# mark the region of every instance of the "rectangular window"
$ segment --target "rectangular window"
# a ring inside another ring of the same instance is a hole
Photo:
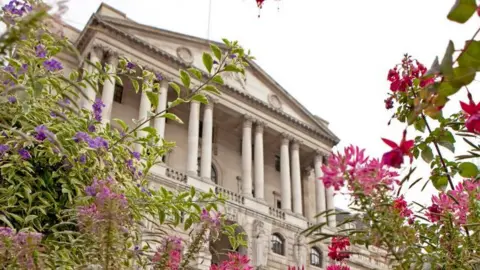
[[[276,208],[281,209],[282,208],[281,201],[282,200],[278,199],[276,201]]]
[[[123,93],[123,86],[118,84],[115,84],[114,93],[114,102],[121,103],[122,103]]]
[[[280,172],[280,166],[281,162],[280,161],[280,157],[279,155],[275,155],[275,168],[277,172]]]

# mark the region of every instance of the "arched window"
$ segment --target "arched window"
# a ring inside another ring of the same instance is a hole
[[[282,255],[284,255],[284,241],[283,237],[279,234],[276,233],[272,235],[271,245],[272,243],[272,251],[277,254]]]
[[[211,169],[211,180],[216,184],[218,184],[218,177],[217,170],[213,163],[212,162]],[[200,176],[201,160],[201,158],[198,158],[197,161],[197,175]]]
[[[320,250],[318,248],[314,247],[310,249],[310,264],[317,267],[322,267],[323,261],[322,254]]]

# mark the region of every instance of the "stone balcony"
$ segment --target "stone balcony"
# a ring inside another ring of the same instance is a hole
[[[306,219],[306,218],[297,214],[270,206],[265,201],[261,201],[252,197],[242,195],[210,182],[200,179],[200,177],[190,176],[185,173],[178,171],[164,165],[157,165],[151,169],[150,173],[151,185],[155,186],[160,185],[178,190],[185,190],[192,186],[198,190],[206,192],[212,190],[218,194],[223,194],[227,199],[226,210],[227,217],[233,213],[239,211],[252,214],[253,215],[262,215],[272,220],[272,223],[281,222],[286,223],[301,230],[306,229],[309,224]]]

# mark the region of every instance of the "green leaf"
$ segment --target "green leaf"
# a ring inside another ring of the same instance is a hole
[[[191,216],[189,216],[185,221],[184,226],[184,230],[188,230],[191,226],[193,224],[193,220]]]
[[[425,120],[424,122],[423,118],[419,118],[414,124],[415,129],[421,132],[424,132],[425,130]]]
[[[158,93],[157,93],[150,91],[146,91],[146,94],[150,102],[153,106],[155,108],[157,108],[159,103],[159,98]]]
[[[425,75],[426,76],[434,75],[435,74],[439,72],[440,72],[440,66],[438,57],[436,57],[430,68]]]
[[[476,69],[472,67],[456,67],[453,71],[453,78],[451,78],[451,85],[455,88],[460,88],[471,83],[475,78],[476,74]]]
[[[205,52],[204,52],[202,57],[203,63],[208,72],[211,73],[213,65],[213,59],[211,55],[209,53]]]
[[[206,85],[202,90],[212,93],[216,95],[220,95],[221,93],[215,86],[211,85]]]
[[[8,226],[11,228],[14,228],[10,221],[5,217],[7,216],[1,215],[0,216],[0,221],[2,221]]]
[[[446,141],[441,141],[439,142],[438,143],[438,144],[449,150],[453,153],[455,152],[455,148],[454,144]]]
[[[122,120],[117,118],[112,119],[119,124],[122,128],[123,130],[127,130],[128,129],[128,125]]]
[[[198,79],[200,79],[198,80],[202,79],[203,75],[202,77],[202,72],[199,70],[195,68],[189,68],[188,71],[192,74]]]
[[[480,69],[480,41],[468,41],[466,42],[471,42],[467,45],[466,46],[466,51],[465,49],[461,55],[460,55],[458,59],[458,63],[460,67],[472,67],[476,69],[478,72]]]
[[[177,93],[177,97],[180,96],[181,89],[179,85],[174,82],[169,82],[169,86],[173,88],[176,92]]]
[[[141,129],[141,130],[146,132],[153,136],[154,135],[156,134],[156,129],[154,127],[148,126],[149,127],[145,127]]]
[[[444,191],[448,184],[448,177],[446,176],[432,176],[431,181],[432,179],[432,183],[437,190]]]
[[[441,82],[438,87],[438,94],[446,97],[450,96],[456,93],[457,93],[460,88],[461,87],[455,87],[449,82],[443,81],[445,82]]]
[[[475,12],[477,7],[476,2],[475,0],[456,0],[455,4],[454,5],[449,13],[447,17],[448,19],[459,23],[466,23]]]
[[[426,147],[421,153],[421,156],[423,160],[427,163],[430,163],[432,161],[434,156],[433,155],[432,149],[430,147]]]
[[[133,79],[131,79],[132,86],[133,86],[136,93],[138,93],[139,89],[139,84],[137,80]]]
[[[191,80],[190,76],[189,75],[186,71],[181,69],[180,72],[180,76],[183,84],[185,88],[189,89],[190,88]]]
[[[453,73],[453,61],[452,56],[455,50],[453,42],[450,40],[447,47],[444,57],[442,60],[440,67],[440,69],[443,75],[449,76],[450,75]]]
[[[208,104],[208,100],[205,96],[201,94],[196,94],[198,95],[194,95],[191,99],[193,101],[197,101],[204,104]]]
[[[32,221],[36,218],[37,218],[37,215],[29,215],[25,218],[24,222],[27,223],[31,222]]]
[[[222,53],[219,47],[214,44],[210,44],[210,47],[215,57],[220,61],[222,56]]]
[[[241,72],[241,69],[236,66],[232,64],[228,64],[230,65],[226,65],[224,69],[224,71],[234,72],[239,73],[237,72]]]
[[[219,75],[217,75],[213,77],[212,80],[212,81],[221,85],[225,84],[224,83],[224,82],[223,78]]]
[[[474,163],[470,162],[463,162],[458,166],[459,172],[460,175],[465,178],[472,178],[477,176],[479,172],[478,168]]]
[[[174,114],[172,113],[166,113],[162,115],[163,117],[177,122],[181,124],[183,124],[183,121],[178,117]]]

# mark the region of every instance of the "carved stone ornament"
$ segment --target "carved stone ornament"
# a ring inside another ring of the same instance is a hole
[[[187,64],[192,64],[194,59],[193,58],[192,52],[188,48],[184,47],[178,47],[177,50],[177,56],[183,61]]]
[[[282,109],[282,104],[279,97],[277,95],[273,94],[269,94],[268,97],[268,101],[270,105],[276,109]]]
[[[268,251],[268,246],[266,245],[267,241],[267,235],[266,235],[263,222],[259,220],[255,220],[252,227],[253,233],[253,248],[254,262],[256,267],[266,267],[267,263]]]

